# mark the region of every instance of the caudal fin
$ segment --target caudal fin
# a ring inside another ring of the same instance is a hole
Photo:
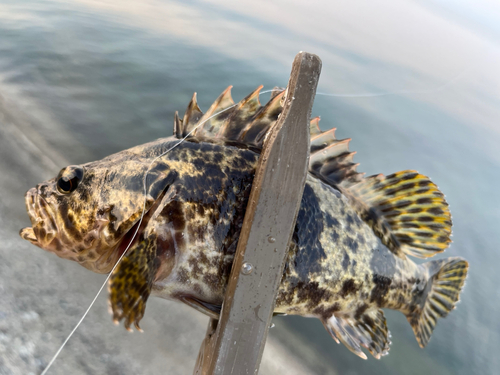
[[[423,304],[423,308],[417,309],[406,316],[413,329],[415,335],[420,347],[425,347],[429,341],[438,319],[447,316],[449,312],[455,308],[455,304],[459,301],[459,296],[467,275],[468,266],[468,262],[461,258],[450,258],[442,260],[438,260],[425,263],[422,265],[428,269],[429,275],[428,285],[422,293],[428,292]]]

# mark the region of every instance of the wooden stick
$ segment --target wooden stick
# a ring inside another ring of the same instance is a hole
[[[194,375],[257,374],[274,308],[276,295],[282,276],[288,245],[291,240],[307,174],[310,142],[309,120],[321,68],[321,61],[317,56],[301,51],[295,58],[284,100],[283,110],[265,143],[258,163],[231,273],[219,321],[211,319],[205,339],[200,350]]]

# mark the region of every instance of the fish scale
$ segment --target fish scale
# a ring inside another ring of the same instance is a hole
[[[54,178],[28,191],[25,204],[33,226],[20,231],[21,236],[32,243],[61,257],[74,260],[94,272],[109,273],[124,252],[129,249],[111,275],[108,287],[110,307],[115,321],[123,320],[127,329],[133,324],[138,330],[150,295],[180,301],[216,319],[219,315],[232,265],[258,160],[267,135],[282,111],[283,89],[275,89],[268,103],[262,106],[258,98],[262,85],[235,106],[228,87],[203,115],[194,94],[182,119],[176,113],[174,119],[174,136],[153,141],[87,164],[66,167]],[[275,312],[320,318],[331,337],[365,360],[364,347],[377,359],[389,352],[390,336],[382,308],[398,309],[406,316],[421,347],[427,344],[438,319],[447,315],[455,306],[467,275],[468,263],[460,258],[449,258],[416,265],[408,256],[427,258],[445,250],[450,243],[451,216],[444,196],[428,177],[411,170],[367,177],[357,171],[358,164],[353,161],[355,152],[349,150],[350,139],[335,139],[335,129],[321,132],[318,117],[310,121],[311,149],[309,169],[293,235],[288,247],[283,276],[276,297]]]

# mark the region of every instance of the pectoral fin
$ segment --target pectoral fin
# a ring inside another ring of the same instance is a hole
[[[156,236],[151,234],[148,238],[133,245],[126,255],[122,259],[120,263],[113,273],[109,281],[108,287],[109,291],[109,302],[113,317],[114,322],[117,323],[124,318],[124,324],[127,330],[131,331],[130,325],[133,323],[138,330],[140,330],[139,323],[144,315],[147,300],[150,295],[152,286],[156,272],[158,268],[158,261],[156,255]]]

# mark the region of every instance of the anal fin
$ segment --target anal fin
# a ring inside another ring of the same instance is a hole
[[[361,347],[366,348],[377,360],[383,356],[388,354],[390,343],[390,334],[387,328],[385,317],[381,309],[372,309],[366,311],[358,317],[347,315],[332,316],[323,322],[327,330],[337,343],[341,342],[350,350],[355,354],[364,359],[368,359],[361,349]]]

